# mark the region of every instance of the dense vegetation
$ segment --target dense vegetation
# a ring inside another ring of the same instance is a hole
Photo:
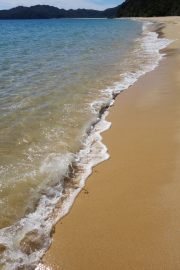
[[[96,18],[111,17],[115,17],[118,9],[120,7],[111,8],[104,11],[91,10],[83,9],[79,9],[75,10],[71,9],[70,10],[60,9],[52,6],[44,5],[37,5],[35,6],[29,7],[25,7],[21,6],[8,10],[0,10],[0,19],[40,19],[61,18]]]
[[[72,10],[74,9],[67,10],[47,5],[38,5],[30,7],[25,7],[21,6],[8,10],[0,10],[0,19],[39,19],[62,18],[102,18],[125,17],[140,17],[161,16],[165,16],[180,15],[180,0],[126,0],[124,3],[114,8],[110,8],[103,11],[82,9]]]
[[[117,14],[118,17],[142,17],[161,16],[176,16],[180,15],[180,0],[126,0],[119,8]]]

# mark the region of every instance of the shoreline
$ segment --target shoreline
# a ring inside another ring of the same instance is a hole
[[[121,91],[125,90],[136,81],[145,73],[153,69],[159,63],[159,59],[161,59],[161,54],[155,49],[151,39],[151,37],[156,45],[158,38],[156,33],[155,35],[150,31],[145,31],[148,25],[144,24],[144,30],[140,38],[136,39],[141,43],[143,54],[149,57],[148,49],[144,49],[144,45],[152,46],[154,52],[158,58],[154,58],[154,54],[149,54],[153,55],[154,62],[153,64],[150,56],[150,62],[148,60],[148,64],[137,70],[130,71],[122,74],[122,81],[118,81],[112,85],[112,88],[108,89],[108,96],[111,98],[106,105],[102,106],[100,110],[98,110],[98,118],[87,131],[88,136],[87,137],[88,142],[85,143],[87,147],[83,148],[82,151],[78,152],[82,159],[77,163],[81,166],[79,171],[76,162],[69,166],[69,171],[68,176],[64,178],[65,185],[62,199],[57,202],[55,207],[53,213],[46,212],[46,218],[38,222],[40,227],[36,228],[34,223],[34,228],[25,233],[20,243],[21,251],[29,252],[29,248],[35,250],[32,258],[27,256],[23,257],[24,261],[19,263],[34,266],[33,262],[37,259],[43,256],[44,252],[48,249],[53,232],[55,223],[69,213],[73,203],[79,192],[84,189],[84,183],[92,172],[91,168],[108,159],[109,155],[105,144],[101,143],[101,133],[110,128],[110,122],[106,122],[106,114],[111,105],[110,104]],[[11,234],[11,228],[9,227],[2,232],[2,240],[4,235]],[[25,222],[27,230],[29,220],[31,226],[32,221],[28,219],[28,215],[26,220],[21,220],[21,224]],[[80,179],[74,177],[74,173],[78,172],[80,171]],[[94,109],[94,101],[91,107],[96,111],[96,100]],[[150,37],[150,43],[146,41],[145,37]],[[96,146],[100,150],[97,158],[97,151]],[[41,204],[39,204],[37,210],[41,210]],[[166,39],[161,41],[165,42],[164,47],[167,41]],[[14,251],[13,245],[10,249]],[[93,154],[89,156],[90,151]],[[49,222],[52,217],[53,221]],[[70,192],[71,196],[67,196]],[[37,244],[38,249],[35,248]],[[15,226],[19,226],[16,223]],[[52,223],[53,227],[50,227]],[[31,243],[31,237],[33,238]],[[5,251],[7,255],[7,249]],[[39,251],[41,254],[38,255]],[[86,161],[87,158],[89,162]],[[86,162],[81,162],[83,160]],[[55,188],[59,186],[54,186]]]
[[[121,216],[119,212],[116,214],[117,209],[111,210],[116,213],[113,213],[108,212],[110,218],[107,218],[107,214],[104,208],[106,204],[108,210],[109,210],[108,206],[112,203],[113,206],[113,197],[117,195],[117,202],[120,201],[123,206],[123,199],[118,199],[119,195],[124,195],[126,199],[124,202],[128,199],[126,197],[130,198],[129,195],[138,196],[138,191],[140,194],[140,190],[135,190],[135,195],[132,191],[132,187],[130,185],[130,179],[128,175],[128,169],[127,171],[128,162],[123,161],[121,151],[117,150],[124,150],[124,155],[126,156],[131,149],[122,148],[122,142],[118,143],[118,136],[119,126],[119,122],[117,118],[119,118],[119,112],[121,116],[124,115],[126,116],[124,121],[122,121],[120,129],[121,133],[123,130],[124,134],[123,138],[126,142],[130,136],[127,132],[131,126],[127,126],[126,120],[132,121],[128,116],[129,112],[128,113],[126,107],[123,103],[123,99],[128,107],[131,103],[132,108],[129,107],[130,112],[134,106],[132,100],[134,95],[135,100],[139,103],[135,94],[139,95],[142,102],[141,107],[145,106],[145,110],[148,107],[149,110],[146,116],[151,117],[149,116],[151,107],[153,107],[151,103],[155,102],[154,99],[155,97],[157,100],[156,101],[161,108],[162,106],[157,102],[160,102],[155,95],[154,97],[150,96],[153,94],[150,92],[146,93],[142,92],[144,85],[148,85],[147,82],[151,82],[152,77],[157,80],[157,84],[153,84],[155,88],[159,86],[158,83],[161,85],[162,81],[158,78],[160,74],[162,78],[163,74],[167,74],[170,70],[174,75],[173,68],[172,58],[175,58],[177,63],[176,52],[173,51],[179,49],[179,43],[176,42],[166,49],[167,55],[166,59],[162,60],[160,66],[156,70],[149,73],[145,75],[141,78],[131,87],[130,91],[126,91],[121,94],[117,99],[114,107],[111,108],[109,118],[113,125],[112,128],[103,134],[103,139],[108,147],[111,156],[109,160],[96,166],[93,170],[93,174],[89,178],[85,188],[90,192],[86,195],[82,190],[81,192],[72,208],[71,212],[56,225],[56,231],[54,237],[54,242],[50,249],[45,256],[44,261],[46,265],[51,265],[53,270],[60,269],[99,269],[103,268],[108,269],[108,263],[112,262],[115,267],[111,269],[117,269],[114,265],[119,266],[122,262],[118,258],[120,254],[122,251],[119,246],[124,247],[121,241],[115,241],[117,239],[113,239],[113,236],[117,234],[123,238],[123,235],[120,234],[123,232],[119,232],[119,228],[114,227],[115,231],[111,232],[111,228],[113,224],[114,226],[118,221],[122,228],[121,220]],[[176,38],[172,29],[168,32],[167,28],[172,28],[170,21],[175,24],[175,18],[163,19],[158,19],[161,23],[168,19],[170,22],[165,21],[166,26],[165,30],[165,36],[170,39],[174,39]],[[165,135],[159,136],[160,141],[159,142],[160,144],[162,138],[163,143],[163,147],[156,151],[152,142],[152,150],[148,149],[153,157],[156,153],[157,155],[161,156],[161,152],[166,151],[162,148],[167,148],[166,141],[168,142],[169,137],[166,138],[162,137]],[[121,176],[126,173],[125,178],[128,179],[129,183],[126,187],[124,183],[121,182],[119,183],[113,179],[113,183],[109,184],[106,174],[107,175],[112,178],[113,174],[118,178],[121,179],[120,175]],[[127,266],[125,262],[125,258],[128,254],[129,251],[133,252],[133,247],[131,251],[129,245],[130,243],[128,238],[126,238],[129,249],[125,246],[128,252],[124,254],[122,267],[125,269],[131,269],[130,266],[134,265],[134,269],[138,269],[136,266],[137,260],[134,261],[135,263],[131,265]],[[119,210],[120,211],[122,210],[122,215],[127,218],[124,218],[122,223],[126,224],[127,221],[133,221],[133,218],[124,211],[129,209],[125,209],[122,205]],[[140,165],[144,157],[145,160],[146,158],[147,149],[144,153],[144,156],[141,156],[140,153],[133,154],[139,159],[137,163],[139,169],[136,173],[141,175],[140,169]],[[138,224],[137,228],[129,226],[129,230],[124,228],[124,235],[129,231],[134,237],[133,230],[137,229],[145,229]],[[144,269],[141,267],[150,267],[145,269],[158,269],[154,267],[158,266],[152,263],[152,268],[150,265],[142,264],[137,265],[140,269]],[[145,133],[146,135],[146,128],[149,129],[149,123],[145,123],[146,121],[142,123],[145,125],[141,127],[141,136]],[[147,212],[145,208],[143,212],[142,210],[135,201],[136,208],[134,207],[134,211],[141,210],[144,214]],[[146,148],[146,144],[142,136],[143,141],[141,144],[139,140],[138,149],[141,149],[142,143],[144,148]],[[152,222],[153,215],[151,213],[148,218],[141,222],[147,226],[146,222],[149,218]],[[118,165],[116,160],[121,160],[120,164],[124,171],[118,171]],[[165,119],[163,118],[166,116],[161,115],[163,121],[157,124],[165,125],[162,127],[166,127],[166,123],[164,123]],[[107,252],[106,248],[112,246],[112,248],[110,251],[112,258]],[[166,268],[169,269],[175,269],[177,260],[171,265],[173,268]],[[84,221],[83,227],[81,221],[83,216],[85,216],[87,220]],[[161,260],[162,263],[162,258],[157,258],[156,254],[154,255],[158,263]],[[153,190],[157,191],[157,188],[155,184],[152,184]],[[171,151],[176,149],[178,147],[174,147],[175,142],[171,147]],[[117,190],[112,190],[112,185],[117,186]],[[91,262],[90,258],[93,259],[93,268],[88,261]],[[93,209],[97,206],[97,213],[93,213]],[[148,232],[152,234],[152,230],[154,232],[155,228],[151,228]],[[144,240],[139,237],[135,238],[137,245],[139,239]],[[133,142],[132,146],[136,149],[136,144],[137,142]],[[144,168],[144,175],[146,175],[148,168]],[[157,185],[159,190],[162,183],[159,182]],[[113,143],[113,139],[119,145],[116,150],[116,143]],[[164,269],[162,265],[158,264],[159,269]],[[122,108],[118,111],[118,104],[120,104]],[[174,168],[169,168],[169,171],[172,171],[174,174]],[[83,258],[82,250],[85,252],[85,258]],[[127,128],[126,133],[123,128],[123,125]],[[171,116],[170,114],[169,118],[169,122],[172,121]],[[162,182],[162,172],[161,170],[160,178]],[[146,202],[146,198],[144,197],[142,201],[142,202]],[[144,243],[139,244],[139,250]],[[140,185],[136,179],[135,183],[139,186]],[[149,188],[152,188],[149,181],[148,184]],[[76,251],[74,250],[75,255],[73,252],[73,247],[77,249]],[[137,131],[133,130],[135,137]],[[171,164],[173,159],[175,157],[171,156]],[[154,203],[153,199],[152,197],[150,203]],[[152,20],[157,22],[157,17]],[[149,94],[150,101],[146,98]],[[171,99],[172,93],[168,93]],[[99,261],[99,255],[103,258]],[[145,239],[149,237],[146,233]],[[108,221],[110,226],[108,228],[107,226]],[[106,202],[108,198],[111,202]],[[161,96],[162,88],[159,94]],[[127,161],[130,159],[127,155]],[[111,167],[112,167],[112,165],[114,169],[114,173]],[[112,244],[112,238],[115,242]],[[149,247],[146,246],[146,252]],[[129,260],[132,261],[132,258],[129,257]],[[138,108],[134,108],[135,112]],[[149,122],[154,126],[153,122]],[[143,188],[147,190],[147,186]],[[77,232],[77,236],[73,235]],[[152,110],[151,113],[155,116]],[[166,160],[166,165],[169,164]],[[131,212],[132,216],[135,213]],[[171,63],[171,68],[169,71],[170,65]],[[166,216],[164,212],[164,219]],[[98,239],[100,235],[102,238]],[[99,248],[97,250],[96,244]],[[68,249],[71,253],[69,255]],[[143,258],[146,257],[144,253]],[[158,121],[154,118],[155,122]],[[153,164],[153,160],[150,159]],[[117,194],[118,190],[120,194]],[[176,236],[178,240],[178,235],[176,235]],[[81,246],[85,248],[81,249]],[[161,207],[160,203],[158,206]],[[170,82],[172,80],[169,78]],[[104,177],[106,179],[103,181]],[[176,243],[178,248],[178,243]],[[172,260],[169,256],[168,258]],[[152,132],[152,129],[149,130]],[[135,223],[137,223],[135,220],[134,218]],[[158,231],[158,228],[155,229]],[[140,120],[140,124],[142,124]],[[136,138],[138,140],[139,137]],[[73,222],[75,223],[73,226]],[[123,239],[125,241],[123,243],[127,242]],[[142,259],[138,261],[142,261]],[[147,261],[145,260],[144,263]],[[123,118],[120,119],[123,120]]]

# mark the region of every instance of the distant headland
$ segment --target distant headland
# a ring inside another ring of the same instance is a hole
[[[126,0],[124,3],[116,7],[110,8],[103,11],[90,9],[75,9],[77,10],[71,9],[67,10],[47,5],[37,5],[29,7],[20,6],[7,10],[0,10],[0,19],[41,19],[64,18],[105,18],[128,17],[144,17],[167,16],[180,16],[180,2],[176,0],[158,0],[160,1],[152,0]]]
[[[118,13],[119,6],[114,8],[110,8],[103,11],[87,9],[79,9],[75,10],[71,9],[70,10],[60,9],[59,8],[47,5],[37,5],[29,7],[19,6],[18,7],[7,10],[0,10],[0,19],[38,19],[67,18],[107,18],[116,17],[117,11]]]

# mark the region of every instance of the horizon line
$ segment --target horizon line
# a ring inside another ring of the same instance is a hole
[[[37,6],[45,6],[54,7],[59,9],[62,10],[62,9],[67,11],[72,10],[91,10],[98,11],[102,12],[100,11],[105,11],[105,10],[117,7],[121,5],[120,3],[120,5],[116,5],[102,10],[90,8],[77,8],[75,9],[71,8],[67,9],[62,7],[62,8],[52,5],[44,4],[37,4],[35,5],[29,6],[21,5],[15,6],[10,8],[0,9],[0,11],[9,10],[20,7],[29,8]]]

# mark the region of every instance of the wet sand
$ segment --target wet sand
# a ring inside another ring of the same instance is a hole
[[[154,20],[164,22],[166,26],[163,30],[165,36],[171,39],[179,39],[166,49],[167,55],[156,70],[145,75],[135,84],[117,97],[115,104],[110,110],[109,119],[112,123],[112,128],[103,134],[103,141],[108,147],[111,158],[95,167],[87,182],[85,189],[77,198],[69,214],[57,224],[53,238],[53,243],[43,260],[45,264],[55,270],[152,270],[180,270],[180,264],[180,40],[180,18],[155,18]]]

